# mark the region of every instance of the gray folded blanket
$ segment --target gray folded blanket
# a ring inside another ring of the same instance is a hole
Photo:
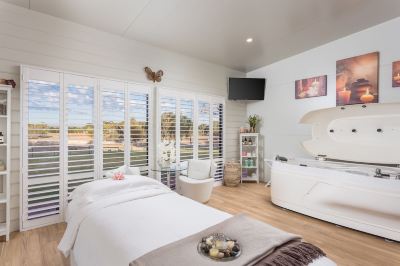
[[[216,265],[221,266],[222,262],[214,261],[199,254],[197,250],[197,245],[202,238],[213,233],[222,233],[231,238],[237,240],[241,247],[241,256],[233,261],[229,261],[229,266],[256,265],[264,265],[271,261],[261,261],[274,252],[276,248],[294,240],[301,240],[298,236],[284,232],[260,221],[250,218],[244,215],[237,215],[207,229],[195,234],[152,251],[146,254],[130,263],[130,266],[146,266],[175,265],[173,266],[186,265],[194,266],[207,265],[211,266]],[[279,260],[274,261],[279,262]]]

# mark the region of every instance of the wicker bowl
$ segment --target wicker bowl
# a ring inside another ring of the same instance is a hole
[[[240,163],[236,162],[226,162],[224,168],[224,183],[226,186],[233,187],[237,186],[240,184],[241,176],[241,167]]]

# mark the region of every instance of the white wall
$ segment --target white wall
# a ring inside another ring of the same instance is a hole
[[[109,34],[56,18],[4,3],[0,1],[0,78],[13,79],[19,82],[20,64],[33,65],[124,80],[147,83],[151,84],[145,77],[143,68],[148,65],[154,70],[163,69],[165,74],[162,85],[180,89],[222,96],[226,96],[228,76],[244,76],[244,73],[168,51],[137,42],[124,39],[118,36]],[[19,83],[11,95],[13,96],[12,128],[11,203],[12,230],[18,229],[19,205],[19,113]],[[238,158],[238,128],[244,123],[246,112],[246,107],[244,103],[227,102],[226,115],[226,159]],[[3,212],[0,211],[0,222],[3,218]]]
[[[271,158],[277,154],[290,157],[308,156],[301,146],[301,141],[311,138],[311,128],[307,125],[300,125],[298,122],[303,115],[312,110],[336,106],[336,61],[342,59],[376,51],[380,52],[379,86],[380,90],[380,102],[400,102],[400,88],[392,88],[391,82],[392,68],[392,62],[400,59],[399,37],[397,35],[400,28],[400,17],[376,26],[297,55],[247,73],[247,77],[265,77],[267,80],[265,100],[248,104],[247,109],[247,114],[260,114],[263,119],[263,125],[261,131],[265,138],[266,143],[264,153],[266,158]],[[323,97],[295,100],[294,84],[295,80],[316,76],[328,74],[328,95]]]

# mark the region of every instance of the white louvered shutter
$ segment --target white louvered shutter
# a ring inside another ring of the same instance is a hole
[[[212,152],[213,159],[217,165],[217,170],[214,176],[215,180],[222,180],[223,176],[224,162],[224,110],[224,104],[220,103],[212,103],[212,117],[213,129],[212,127],[213,137],[212,142],[213,154]]]
[[[161,96],[159,100],[160,120],[160,141],[159,145],[160,145],[157,149],[158,155],[157,153],[157,158],[160,159],[160,151],[162,146],[170,145],[176,149],[176,141],[177,129],[176,131],[177,123],[176,113],[177,107],[177,99],[173,97]],[[170,180],[167,179],[167,174],[163,172],[161,175],[161,182],[173,189],[175,189],[176,182],[174,173],[171,173]],[[170,163],[174,163],[174,161]]]
[[[23,70],[23,86],[22,107],[23,117],[22,124],[23,128],[22,133],[23,174],[22,187],[23,191],[22,200],[22,229],[32,228],[40,225],[58,222],[62,221],[62,208],[63,204],[62,197],[62,156],[61,152],[62,138],[61,134],[63,127],[63,123],[61,119],[63,114],[61,109],[62,103],[60,83],[61,85],[61,77],[59,73],[50,71],[31,71]]]
[[[198,115],[197,113],[198,120],[197,124],[198,124],[197,128],[198,132],[198,159],[210,159],[210,103],[199,99],[198,104]]]
[[[152,106],[150,89],[145,85],[128,83],[54,71],[34,67],[22,66],[21,71],[21,110],[22,114],[21,127],[21,172],[22,176],[21,189],[21,229],[24,230],[63,221],[64,208],[68,200],[68,196],[77,186],[101,177],[105,170],[113,169],[126,164],[140,167],[143,174],[148,174],[153,158],[151,127],[151,114]]]
[[[202,96],[197,97],[195,96],[171,90],[163,90],[159,96],[159,101],[160,137],[158,141],[159,145],[164,145],[170,143],[175,143],[177,151],[177,161],[182,162],[192,159],[198,159],[202,160],[211,159],[215,161],[217,165],[217,170],[214,177],[217,181],[223,179],[224,153],[224,99],[220,97]],[[161,174],[161,181],[173,189],[175,188],[175,176],[171,175],[171,183],[169,184],[165,174]],[[157,158],[160,158],[161,154],[157,154]]]
[[[101,109],[100,113],[102,124],[102,156],[103,172],[109,170],[117,168],[125,164],[125,84],[121,82],[106,81],[102,80],[100,84],[101,88]]]
[[[64,85],[65,113],[64,117],[66,145],[65,149],[66,167],[66,173],[67,179],[64,184],[67,190],[65,194],[69,196],[72,191],[78,186],[87,182],[93,181],[97,177],[96,164],[96,159],[95,146],[97,146],[95,137],[97,133],[96,120],[96,97],[95,92],[96,80],[91,78],[69,74],[64,76]]]
[[[190,99],[181,99],[179,108],[180,110],[180,124],[179,122],[180,130],[180,142],[179,157],[181,162],[189,160],[194,158],[194,105],[194,101]]]
[[[129,161],[130,166],[139,167],[142,175],[149,175],[150,162],[149,158],[151,150],[150,131],[151,112],[150,111],[150,93],[144,88],[140,88],[136,85],[130,85],[128,91],[129,96],[128,101],[130,132],[130,163]]]

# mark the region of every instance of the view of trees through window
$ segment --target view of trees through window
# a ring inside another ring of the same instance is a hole
[[[102,110],[103,132],[103,170],[115,169],[120,166],[124,165],[124,141],[125,119],[125,95],[124,91],[102,90]]]
[[[58,84],[42,82],[31,81],[29,85],[30,87],[28,98],[29,121],[28,122],[28,156],[29,160],[28,173],[29,177],[32,178],[57,175],[60,171],[60,121],[59,117],[60,107],[60,89]]]
[[[223,104],[213,104],[212,110],[213,130],[213,158],[223,158]]]
[[[130,165],[132,166],[141,167],[149,165],[149,137],[148,139],[149,131],[149,96],[147,93],[129,92],[129,109],[130,131]],[[148,169],[142,170],[142,174],[148,174]]]
[[[94,87],[75,85],[67,85],[66,110],[66,116],[65,116],[68,132],[67,136],[68,156],[68,193],[72,192],[77,186],[92,180],[95,178],[95,158],[94,135]]]
[[[208,102],[200,101],[198,103],[198,158],[201,159],[206,159],[210,158],[209,149],[210,151],[210,105]]]
[[[194,104],[193,100],[184,100],[184,99],[180,101],[180,160],[183,161],[187,160],[192,159],[194,154],[193,148],[193,125],[194,121],[193,119],[194,111],[193,113]]]
[[[27,122],[28,126],[27,143],[27,179],[36,182],[30,182],[27,186],[27,210],[27,219],[30,220],[54,214],[58,214],[60,209],[60,173],[61,169],[60,144],[60,86],[56,83],[30,80],[28,84],[29,88],[27,99]]]

